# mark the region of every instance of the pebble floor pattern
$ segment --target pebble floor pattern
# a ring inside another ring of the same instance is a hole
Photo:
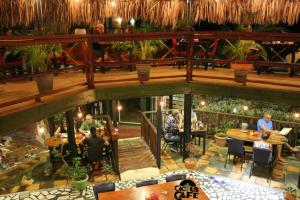
[[[192,176],[199,184],[199,185],[206,193],[211,200],[261,200],[259,199],[268,200],[284,200],[283,192],[281,190],[249,183],[231,179],[224,177],[207,175],[197,171],[177,170],[177,171],[166,173],[154,178],[159,180],[159,183],[165,182],[165,177],[172,174],[180,174],[185,173],[188,177]],[[88,186],[86,190],[81,194],[77,191],[69,189],[71,188],[57,189],[53,189],[31,192],[27,192],[17,193],[6,195],[0,196],[0,200],[18,200],[16,199],[25,200],[46,200],[50,199],[55,200],[67,200],[71,199],[78,200],[94,200],[95,198],[92,190],[92,186]],[[128,181],[124,182],[118,181],[116,183],[116,190],[127,189],[135,187],[136,182],[142,181],[138,180],[136,181]]]

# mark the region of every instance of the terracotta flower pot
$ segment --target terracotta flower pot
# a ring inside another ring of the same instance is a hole
[[[138,78],[142,84],[144,81],[148,81],[150,78],[150,69],[151,65],[149,64],[138,64],[137,66],[136,64],[136,69],[138,77]]]
[[[227,137],[222,137],[215,135],[214,134],[215,140],[217,145],[221,147],[225,147],[227,142]]]
[[[45,75],[39,75],[35,78],[38,90],[40,94],[43,94],[49,92],[53,90],[53,79],[54,75],[52,74],[47,74]]]
[[[291,193],[290,192],[286,192],[285,195],[285,199],[288,200],[295,200],[295,199]]]
[[[248,70],[249,72],[252,68],[253,70],[253,64],[243,63],[232,63],[231,65],[231,69],[234,69],[235,81],[239,83],[243,83],[243,85],[246,85]]]
[[[196,169],[198,165],[197,162],[198,161],[194,158],[187,158],[184,160],[185,166],[187,169]]]

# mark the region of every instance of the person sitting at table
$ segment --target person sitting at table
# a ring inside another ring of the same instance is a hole
[[[271,135],[267,133],[263,133],[261,136],[261,139],[263,139],[259,141],[255,141],[253,147],[264,149],[267,149],[271,151],[272,153],[272,145],[269,143],[267,141],[270,136]],[[272,158],[272,154],[271,152],[269,159],[270,161]]]
[[[90,130],[91,135],[89,137],[85,137],[85,138],[82,143],[86,148],[90,148],[92,152],[93,151],[94,151],[92,157],[93,155],[93,159],[91,160],[90,159],[88,153],[87,151],[86,153],[87,159],[90,160],[92,162],[97,162],[96,165],[96,169],[97,169],[100,163],[99,162],[102,158],[102,153],[104,145],[104,142],[101,136],[97,135],[95,127],[91,127]]]
[[[67,133],[67,129],[68,129],[66,120],[64,119],[61,124],[57,129],[54,134],[56,137],[61,137],[62,132],[63,133]],[[76,133],[76,130],[74,126],[74,133]]]
[[[257,130],[264,133],[270,133],[268,134],[274,133],[272,134],[277,134],[278,132],[277,130],[273,130],[273,124],[271,120],[271,114],[267,113],[265,113],[263,118],[258,120],[257,125]],[[277,147],[277,159],[282,162],[284,163],[286,162],[281,156],[282,149],[282,145],[280,144],[278,144]]]
[[[85,120],[81,125],[79,131],[81,133],[85,135],[90,131],[91,127],[100,128],[98,129],[103,130],[104,128],[99,121],[93,119],[92,115],[88,114],[87,116],[86,114]]]
[[[271,120],[271,115],[269,113],[265,113],[263,118],[258,120],[257,125],[257,131],[264,132],[273,133],[277,133],[279,132],[275,130],[274,132],[273,128],[273,124]]]
[[[167,116],[166,120],[165,129],[165,135],[164,137],[169,141],[175,142],[171,148],[171,150],[177,152],[178,144],[180,141],[180,136],[178,135],[179,131],[179,113],[177,110],[173,110],[171,114]]]

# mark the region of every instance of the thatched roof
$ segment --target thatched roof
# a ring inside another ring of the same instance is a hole
[[[187,10],[186,0],[0,0],[0,25],[13,26],[17,24],[23,24],[27,25],[36,20],[40,16],[46,24],[53,22],[62,26],[68,26],[71,24],[77,24],[84,23],[93,25],[99,22],[103,22],[106,16],[120,16],[125,19],[136,18],[141,18],[165,25],[176,25],[178,19],[188,17]],[[221,24],[225,22],[240,23],[259,23],[257,24],[271,23],[276,24],[282,22],[292,25],[299,21],[300,11],[300,0],[191,0],[192,4],[191,9],[191,17],[195,23],[205,20],[212,22]],[[115,1],[115,6],[112,6],[112,1]]]

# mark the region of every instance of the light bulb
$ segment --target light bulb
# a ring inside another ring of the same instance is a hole
[[[111,1],[111,6],[114,7],[116,6],[116,2],[115,1]]]
[[[120,24],[122,23],[122,19],[123,18],[119,17],[115,20]]]
[[[206,103],[203,99],[200,103],[203,107]]]
[[[296,113],[294,114],[295,118],[299,118],[300,117],[300,113]]]
[[[122,106],[120,105],[118,105],[117,108],[119,111],[122,110]]]
[[[160,103],[161,106],[164,106],[164,102],[162,100]]]
[[[133,18],[131,18],[130,22],[131,26],[134,26],[135,24],[135,19]]]
[[[243,106],[243,110],[246,110],[244,111],[248,110],[248,106]]]
[[[80,117],[81,119],[83,115],[80,111],[78,114],[79,119]]]
[[[235,107],[233,110],[233,113],[236,113],[237,111],[237,109]]]

